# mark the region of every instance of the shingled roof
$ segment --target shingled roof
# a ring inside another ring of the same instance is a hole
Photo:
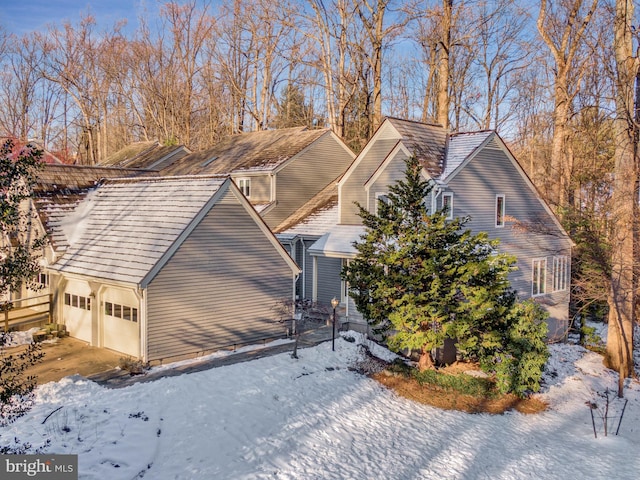
[[[57,219],[55,229],[64,233],[68,243],[67,251],[51,268],[68,273],[88,275],[104,279],[140,284],[145,277],[167,252],[228,179],[223,176],[181,177],[107,180],[91,192],[71,210]]]
[[[191,153],[191,151],[182,145],[165,146],[156,141],[151,141],[147,142],[135,142],[125,147],[111,155],[100,164],[104,166],[113,166],[117,167],[159,170],[168,166],[179,159]]]
[[[291,128],[244,133],[231,136],[209,149],[191,154],[184,157],[162,171],[165,175],[222,174],[227,174],[240,171],[267,171],[272,170],[296,155],[324,135],[330,134],[330,129],[315,129],[311,130],[306,127],[295,127]]]
[[[64,251],[68,246],[66,237],[55,227],[68,212],[73,210],[80,201],[105,178],[137,177],[142,176],[158,176],[157,172],[148,171],[137,169],[126,169],[110,167],[100,167],[65,165],[45,165],[39,172],[34,186],[35,202],[41,222],[48,233],[50,242],[55,251]]]
[[[401,141],[411,154],[416,156],[423,166],[432,177],[435,178],[441,175],[445,167],[445,156],[447,140],[447,131],[441,126],[400,119],[391,117],[386,118],[398,132],[402,136]]]

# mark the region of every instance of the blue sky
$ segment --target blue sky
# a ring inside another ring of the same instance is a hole
[[[0,0],[0,25],[12,33],[20,34],[35,30],[44,29],[48,23],[54,23],[60,25],[67,20],[74,24],[78,22],[81,16],[89,11],[94,15],[99,25],[104,26],[112,25],[116,20],[127,19],[129,28],[136,28],[138,16],[147,6],[152,9],[157,8],[157,2],[153,0]]]

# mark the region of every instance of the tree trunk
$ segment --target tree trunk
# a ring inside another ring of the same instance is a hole
[[[443,0],[442,35],[439,44],[438,73],[437,116],[436,117],[437,123],[441,124],[445,129],[449,129],[449,105],[450,101],[449,94],[450,58],[452,18],[453,0]]]
[[[633,16],[633,0],[616,0],[616,17],[614,23],[614,46],[617,71],[616,86],[616,117],[614,121],[615,147],[615,173],[613,199],[613,218],[611,287],[609,298],[609,326],[605,364],[620,373],[619,396],[623,395],[623,378],[633,375],[633,333],[635,298],[634,265],[634,231],[636,207],[636,194],[637,174],[635,164],[636,149],[634,143],[635,134],[634,117],[634,84],[637,65],[632,53],[632,40],[630,23]]]
[[[420,371],[428,370],[436,368],[435,367],[430,351],[429,351],[424,348],[421,351],[421,355],[419,359],[418,367]]]

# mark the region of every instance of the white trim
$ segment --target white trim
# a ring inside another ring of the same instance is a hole
[[[531,296],[534,297],[542,296],[547,294],[547,261],[546,257],[541,257],[532,259],[531,290]],[[538,278],[536,283],[536,271],[544,273],[543,278]],[[536,264],[541,265],[536,269]],[[545,267],[542,269],[539,267],[541,266]],[[534,289],[535,286],[538,289]]]
[[[567,255],[558,255],[553,257],[552,287],[552,293],[563,291],[567,291],[569,289],[570,281],[570,257]]]
[[[232,179],[236,185],[246,198],[251,198],[251,177],[237,177]]]

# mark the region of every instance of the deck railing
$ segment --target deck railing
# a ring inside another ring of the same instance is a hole
[[[23,327],[28,325],[41,323],[46,319],[47,323],[52,323],[53,317],[53,294],[45,294],[37,296],[29,297],[7,301],[0,304],[0,310],[4,317],[4,331],[7,332],[12,328],[20,326]]]

